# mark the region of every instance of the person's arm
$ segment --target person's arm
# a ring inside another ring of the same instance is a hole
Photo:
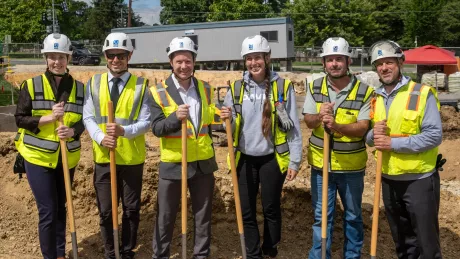
[[[123,137],[131,139],[140,135],[148,132],[152,124],[151,108],[153,99],[151,92],[147,87],[142,101],[142,105],[139,114],[137,122],[126,126],[122,126],[124,130],[124,134]]]
[[[94,104],[92,98],[91,89],[90,85],[91,79],[90,79],[87,84],[85,95],[83,111],[83,120],[85,127],[87,130],[90,136],[94,141],[100,145],[105,136],[105,135],[99,127],[95,119],[94,112],[95,109]]]
[[[285,108],[294,124],[294,126],[287,134],[287,142],[289,147],[290,155],[290,160],[288,168],[294,170],[298,172],[300,166],[302,154],[302,137],[299,118],[297,112],[295,92],[292,84],[290,84],[287,93],[288,97],[288,101]]]
[[[304,120],[306,124],[309,129],[313,129],[316,128],[321,125],[322,120],[321,119],[319,112],[317,111],[316,104],[315,100],[314,100],[311,92],[309,87],[307,87],[305,100],[304,103],[302,114],[304,115]]]
[[[418,153],[426,151],[436,147],[440,145],[442,141],[442,123],[439,110],[438,111],[436,97],[430,92],[428,95],[425,110],[424,116],[421,127],[421,133],[407,137],[391,138],[391,147],[394,152],[401,153]]]
[[[40,132],[39,126],[40,120],[42,116],[32,116],[32,100],[28,90],[27,81],[24,81],[21,86],[20,89],[17,107],[16,106],[15,118],[16,124],[18,128],[23,128],[37,134]]]
[[[365,138],[366,144],[370,146],[371,147],[375,146],[374,145],[374,134],[373,129],[370,129],[367,133]]]

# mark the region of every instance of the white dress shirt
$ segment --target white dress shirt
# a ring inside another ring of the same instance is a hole
[[[125,132],[123,137],[131,139],[139,135],[147,133],[151,127],[151,107],[153,100],[150,90],[149,90],[148,85],[145,90],[144,96],[137,120],[138,121],[130,125],[122,126]],[[83,118],[84,124],[91,138],[100,145],[105,135],[103,131],[99,127],[95,120],[94,113],[94,105],[90,88],[91,79],[87,82],[83,112]],[[118,86],[119,91],[121,96],[124,87],[131,75],[128,71],[120,77],[121,81]],[[108,80],[109,92],[111,91],[113,84],[112,79],[115,77],[108,71]],[[120,106],[120,103],[116,104]]]
[[[189,109],[189,117],[195,129],[196,134],[198,134],[199,124],[198,117],[199,119],[200,106],[200,102],[198,96],[196,87],[193,80],[190,80],[190,86],[187,91],[180,85],[174,74],[172,74],[172,78],[175,85],[178,90],[182,100],[183,100],[184,104],[188,104],[190,106]]]

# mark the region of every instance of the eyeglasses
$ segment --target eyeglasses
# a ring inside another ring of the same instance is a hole
[[[106,53],[107,60],[108,59],[112,60],[116,58],[117,56],[118,60],[124,60],[128,57],[129,53],[120,53],[116,54],[110,53]]]

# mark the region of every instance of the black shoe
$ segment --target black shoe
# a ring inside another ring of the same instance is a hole
[[[264,257],[272,258],[276,258],[277,254],[278,254],[278,250],[277,247],[274,247],[270,248],[262,248],[262,253]]]

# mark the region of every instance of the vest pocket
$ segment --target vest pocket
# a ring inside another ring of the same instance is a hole
[[[404,110],[400,127],[400,132],[403,133],[412,134],[416,134],[417,132],[419,115],[417,111],[409,110]]]

